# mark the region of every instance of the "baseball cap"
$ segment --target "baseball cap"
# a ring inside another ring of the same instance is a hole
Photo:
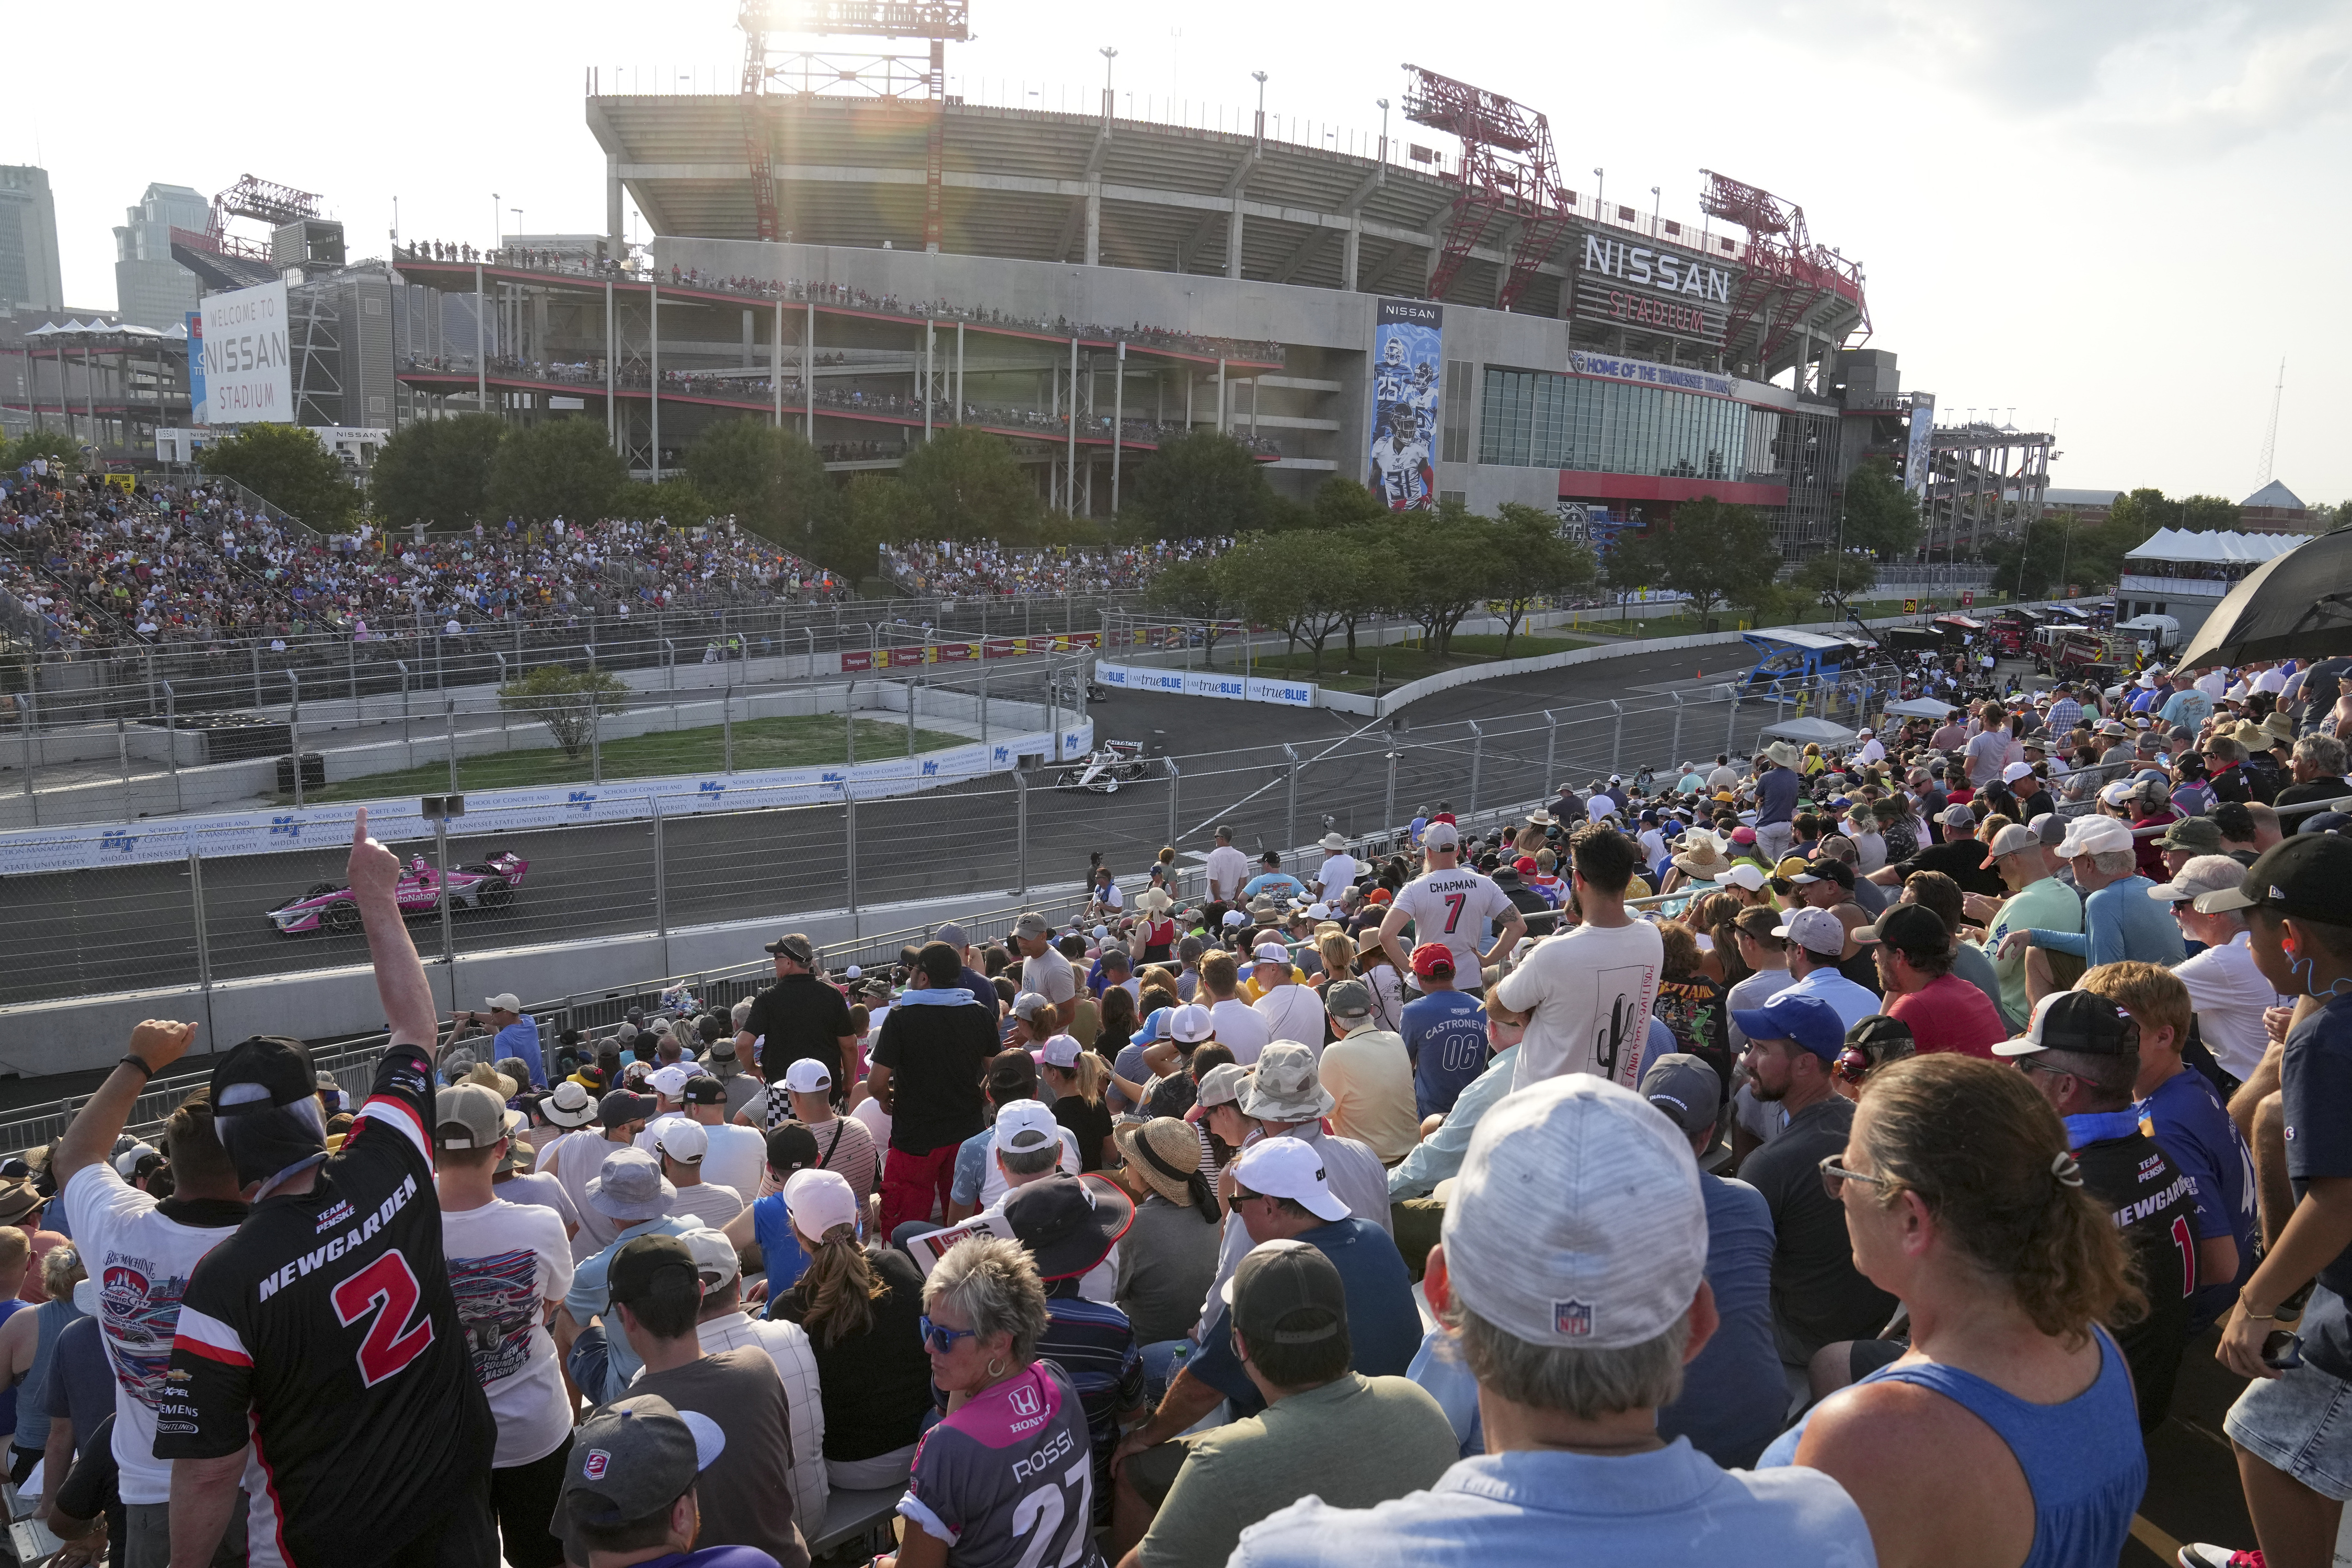
[[[2196,900],[2206,894],[2241,889],[2247,868],[2224,854],[2200,855],[2186,861],[2169,881],[2149,889],[2149,899],[2168,903]]]
[[[1804,870],[1790,879],[1793,882],[1802,884],[1825,880],[1835,880],[1843,888],[1851,889],[1855,883],[1852,868],[1841,861],[1818,858],[1808,862]]]
[[[767,1134],[764,1157],[771,1171],[788,1173],[815,1166],[819,1154],[813,1131],[804,1124],[793,1121],[779,1124]]]
[[[139,1173],[142,1162],[161,1163],[163,1156],[159,1151],[142,1142],[134,1142],[115,1157],[113,1163],[117,1173],[127,1180],[134,1178]]]
[[[2032,771],[2030,765],[2022,762],[2009,763],[2002,770],[2001,777],[2004,783],[2012,783],[2031,775]]]
[[[655,1146],[665,1155],[681,1164],[698,1165],[708,1152],[709,1139],[707,1131],[701,1124],[683,1116],[670,1116],[657,1123]]]
[[[1227,929],[1241,927],[1247,922],[1248,915],[1241,909],[1228,909],[1221,919],[1221,925]]]
[[[1533,856],[1522,855],[1514,858],[1511,863],[1513,868],[1524,877],[1536,875],[1539,868],[1538,864]]]
[[[1858,942],[1883,943],[1900,952],[1948,951],[1954,936],[1950,929],[1935,911],[1918,903],[1891,905],[1872,923],[1853,933]]]
[[[1790,1039],[1825,1061],[1833,1060],[1844,1043],[1845,1027],[1836,1009],[1817,997],[1782,994],[1758,1010],[1733,1009],[1731,1016],[1734,1026],[1749,1039]]]
[[[968,932],[960,923],[950,921],[940,924],[934,931],[932,940],[960,950],[967,949],[971,944]]]
[[[833,1082],[829,1068],[816,1058],[803,1058],[793,1061],[787,1066],[782,1080],[789,1092],[809,1094],[829,1092]]]
[[[614,1527],[646,1520],[667,1510],[724,1451],[725,1436],[717,1423],[698,1413],[681,1413],[660,1394],[625,1396],[593,1413],[575,1432],[566,1462],[562,1498],[570,1520],[583,1525]]]
[[[647,1083],[665,1098],[675,1100],[680,1098],[690,1073],[683,1064],[674,1063],[657,1068],[648,1075]]]
[[[1172,1010],[1165,1025],[1167,1034],[1174,1040],[1187,1044],[1196,1044],[1210,1039],[1214,1034],[1213,1015],[1209,1007],[1196,1003],[1182,1005]]]
[[[1712,1068],[1695,1055],[1675,1051],[1656,1058],[1641,1078],[1640,1096],[1674,1121],[1687,1137],[1705,1133],[1717,1122],[1722,1094],[1722,1079]]]
[[[486,998],[486,1006],[491,1010],[520,1013],[523,1010],[520,998],[514,993],[502,993]]]
[[[486,1085],[463,1083],[437,1090],[435,1102],[436,1141],[443,1147],[454,1149],[487,1149],[506,1135],[507,1114],[503,1100]]]
[[[1134,1218],[1134,1203],[1111,1184],[1058,1173],[1013,1190],[1004,1199],[1001,1209],[1016,1239],[1032,1253],[1041,1279],[1051,1280],[1080,1276],[1102,1263]]]
[[[1281,1136],[1263,1139],[1244,1152],[1234,1165],[1236,1185],[1249,1194],[1293,1199],[1319,1218],[1330,1223],[1349,1217],[1349,1207],[1330,1192],[1322,1153],[1311,1144],[1295,1138]]]
[[[1409,957],[1414,973],[1425,978],[1454,972],[1454,963],[1453,951],[1444,943],[1425,942],[1416,946]]]
[[[2197,899],[2198,910],[2210,913],[2260,905],[2284,915],[2352,926],[2352,841],[2334,834],[2298,834],[2265,850],[2244,873],[2240,889],[2211,893]]]
[[[1591,1349],[1623,1349],[1656,1339],[1687,1312],[1705,1273],[1707,1231],[1697,1169],[1687,1142],[1636,1093],[1592,1074],[1570,1074],[1547,1079],[1497,1101],[1477,1123],[1446,1209],[1442,1233],[1454,1291],[1478,1317],[1532,1344]]]
[[[1721,882],[1752,891],[1760,890],[1767,879],[1764,872],[1751,862],[1742,861],[1733,866],[1720,879]]]
[[[1834,912],[1827,910],[1807,908],[1791,911],[1784,923],[1774,927],[1772,934],[1791,941],[1811,953],[1834,956],[1843,953],[1846,937],[1845,928]]]
[[[1221,1299],[1231,1308],[1231,1324],[1257,1343],[1306,1344],[1328,1341],[1344,1331],[1349,1318],[1345,1284],[1330,1258],[1314,1245],[1294,1238],[1282,1238],[1262,1243],[1249,1250],[1220,1289]]]
[[[740,1277],[741,1265],[734,1245],[721,1232],[705,1227],[685,1232],[683,1238],[694,1258],[704,1293]]]
[[[1423,847],[1437,849],[1457,848],[1461,842],[1459,831],[1451,822],[1433,821],[1424,828],[1423,836]]]
[[[2193,816],[2183,818],[2168,826],[2158,840],[2160,848],[2184,850],[2197,856],[2221,855],[2224,839],[2219,826],[2210,817]]]
[[[1012,1005],[1012,1016],[1025,1021],[1034,1020],[1042,1016],[1050,1016],[1055,1010],[1055,1005],[1041,993],[1024,992],[1016,995]]]
[[[784,934],[765,945],[765,950],[772,954],[778,954],[788,957],[804,965],[814,966],[814,949],[809,938],[804,934],[796,932]]]
[[[1042,1063],[1066,1069],[1075,1066],[1085,1048],[1070,1035],[1057,1034],[1049,1037],[1043,1045],[1040,1054]]]
[[[1242,1106],[1243,1113],[1255,1120],[1291,1122],[1313,1121],[1331,1112],[1337,1099],[1319,1083],[1316,1056],[1310,1047],[1300,1042],[1276,1039],[1263,1047]]]
[[[625,1089],[609,1091],[598,1102],[598,1121],[606,1128],[615,1127],[625,1122],[650,1116],[656,1108],[651,1097],[641,1095]]]
[[[1045,1105],[1034,1099],[1017,1099],[1006,1102],[998,1109],[992,1141],[993,1149],[1001,1152],[1024,1153],[1056,1145],[1059,1142],[1058,1122]]]
[[[1288,964],[1291,961],[1290,950],[1282,943],[1275,942],[1265,942],[1258,944],[1253,951],[1253,957],[1258,963]]]
[[[813,1243],[821,1242],[826,1233],[838,1226],[856,1225],[859,1206],[855,1190],[845,1177],[831,1170],[803,1169],[788,1177],[781,1189],[786,1212],[795,1230]]]
[[[1328,987],[1325,995],[1327,1012],[1335,1017],[1351,1017],[1368,1015],[1371,1009],[1371,995],[1369,986],[1360,980],[1349,978],[1331,983]]]
[[[2133,847],[2133,836],[2128,826],[2114,817],[2085,816],[2070,819],[2064,837],[2058,846],[2058,854],[2066,858],[2095,854],[2130,851]]]
[[[614,1301],[634,1302],[644,1299],[657,1289],[665,1275],[682,1270],[698,1297],[700,1291],[699,1270],[694,1255],[682,1237],[664,1234],[646,1234],[628,1239],[614,1253],[607,1275],[609,1295]]]
[[[706,1073],[697,1073],[688,1079],[680,1096],[683,1103],[709,1105],[723,1104],[727,1098],[725,1086],[715,1077]]]
[[[1051,925],[1042,914],[1033,910],[1023,912],[1015,921],[1013,930],[1013,936],[1025,939],[1034,939],[1048,936],[1051,931]]]
[[[661,1175],[655,1157],[632,1146],[622,1146],[605,1156],[597,1176],[585,1186],[588,1201],[600,1214],[626,1225],[662,1217],[676,1196],[676,1188]]]
[[[2055,1050],[2099,1056],[2123,1056],[2137,1050],[2137,1033],[2129,1012],[2106,997],[2089,992],[2074,990],[2053,993],[2035,1005],[2026,1034],[1994,1045],[1991,1049],[1999,1056],[2012,1058]]]
[[[2041,836],[2036,829],[2026,824],[2013,823],[2000,829],[1988,846],[1982,863],[1982,867],[1990,868],[2000,857],[2029,850],[2039,852],[2042,843]]]
[[[254,1035],[234,1046],[215,1067],[209,1079],[210,1099],[219,1115],[235,1115],[246,1110],[287,1106],[318,1092],[308,1050],[302,1042],[289,1037]]]
[[[1201,1078],[1197,1085],[1196,1110],[1204,1110],[1216,1105],[1239,1102],[1248,1085],[1253,1070],[1244,1064],[1227,1062],[1217,1065]]]
[[[1948,806],[1940,819],[1946,826],[1972,829],[1976,822],[1976,816],[1972,807],[1967,802]]]

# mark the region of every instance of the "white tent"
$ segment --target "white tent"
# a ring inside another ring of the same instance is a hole
[[[1926,698],[1915,698],[1888,703],[1884,711],[1890,716],[1941,720],[1948,717],[1956,705]]]
[[[2260,563],[2279,556],[2307,542],[2306,536],[2218,531],[2191,531],[2162,529],[2125,555],[2127,562],[2197,564]]]
[[[1852,743],[1858,738],[1857,731],[1820,718],[1808,716],[1793,719],[1765,726],[1759,732],[1762,737],[1787,740],[1801,744],[1817,743],[1825,746],[1840,746]]]

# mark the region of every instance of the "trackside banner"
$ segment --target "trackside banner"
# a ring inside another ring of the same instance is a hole
[[[1107,688],[1275,703],[1296,707],[1313,707],[1318,689],[1314,683],[1243,676],[1239,672],[1223,673],[1112,664],[1097,660],[1093,667],[1096,680]]]
[[[664,816],[831,804],[899,796],[1015,767],[1021,754],[1053,755],[1055,733],[1043,730],[931,752],[859,764],[627,780],[595,785],[469,792],[461,833],[469,835],[648,818],[658,809]],[[183,861],[192,853],[213,858],[331,847],[349,842],[356,802],[309,809],[201,815],[110,828],[96,824],[0,833],[0,876]],[[373,836],[387,843],[432,838],[416,796],[367,802]],[[1066,725],[1060,736],[1064,758],[1084,756],[1094,745],[1091,720]]]

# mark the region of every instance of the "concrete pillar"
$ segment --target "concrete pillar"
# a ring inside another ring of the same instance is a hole
[[[1344,291],[1357,290],[1360,257],[1361,222],[1360,214],[1350,213],[1349,226],[1343,237],[1343,253],[1340,285]]]
[[[1226,235],[1226,259],[1225,277],[1237,279],[1243,276],[1242,263],[1244,224],[1243,208],[1244,200],[1243,193],[1237,190],[1233,196]]]
[[[1098,176],[1088,181],[1085,212],[1085,265],[1100,266],[1100,235],[1101,204],[1100,180]]]
[[[616,261],[625,255],[624,188],[620,174],[621,159],[617,153],[607,154],[605,174],[606,226],[610,256]]]

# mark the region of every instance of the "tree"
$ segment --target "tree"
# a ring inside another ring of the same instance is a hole
[[[1240,605],[1253,623],[1281,626],[1293,651],[1302,640],[1313,648],[1315,671],[1319,677],[1325,644],[1349,618],[1353,576],[1341,536],[1322,531],[1306,530],[1248,535],[1218,560],[1215,568],[1229,598]]]
[[[898,476],[916,505],[908,515],[922,517],[937,536],[956,539],[1019,540],[1035,529],[1040,509],[1033,479],[1014,459],[1005,440],[971,427],[952,426],[936,431],[931,440],[908,451]],[[903,532],[889,537],[900,539],[915,537]]]
[[[2237,529],[2242,519],[2242,505],[2221,497],[2201,494],[2187,497],[2179,503],[2181,517],[2179,526],[2191,531],[2231,531]]]
[[[609,515],[642,521],[663,521],[679,527],[701,526],[727,509],[715,505],[690,478],[672,476],[654,483],[626,481],[615,491]]]
[[[1538,603],[1578,592],[1597,581],[1598,563],[1587,545],[1560,538],[1558,517],[1541,509],[1516,501],[1500,504],[1496,527],[1508,564],[1494,603],[1506,622],[1502,657],[1507,658],[1519,625]]]
[[[1399,563],[1396,607],[1423,628],[1425,642],[1442,661],[1449,658],[1451,638],[1462,620],[1506,584],[1511,565],[1494,520],[1472,514],[1459,501],[1444,501],[1434,513],[1421,511],[1402,514],[1384,532],[1385,548]]]
[[[2095,583],[2114,580],[2105,563],[2114,541],[2093,538],[2108,531],[2112,524],[2080,530],[2072,518],[2049,516],[2020,536],[2000,538],[1985,547],[1984,555],[1992,571],[1992,585],[2027,599],[2044,597],[2062,585],[2062,578],[2076,583]]]
[[[315,529],[330,530],[349,521],[360,507],[361,494],[349,481],[341,462],[306,426],[280,424],[253,424],[203,448],[198,458],[205,472],[231,479]]]
[[[1162,443],[1135,471],[1132,505],[1153,527],[1159,537],[1171,539],[1213,538],[1252,531],[1264,526],[1274,496],[1259,464],[1242,442],[1213,430],[1201,429]]]
[[[841,498],[815,449],[796,431],[749,417],[726,420],[709,428],[687,450],[687,475],[717,511],[732,514],[742,528],[798,553],[812,554],[821,531],[837,509]]]
[[[373,511],[387,523],[401,528],[420,522],[451,530],[486,518],[491,464],[507,428],[496,416],[468,413],[447,418],[418,419],[396,431],[379,454],[370,476],[370,499]]]
[[[490,468],[489,504],[494,513],[540,524],[560,517],[573,522],[588,522],[610,515],[629,476],[625,462],[607,444],[605,434],[587,419],[565,417],[512,431],[499,447]]]
[[[37,459],[46,458],[53,471],[58,468],[78,469],[82,466],[82,453],[79,443],[65,433],[46,429],[27,432],[12,442],[0,438],[0,473],[11,472]]]
[[[1842,501],[1841,526],[1843,549],[1871,552],[1883,560],[1909,553],[1916,547],[1920,528],[1916,498],[1906,491],[1889,462],[1880,459],[1864,463],[1849,477]]]
[[[499,688],[499,703],[509,710],[525,713],[544,724],[569,758],[576,759],[590,738],[597,715],[622,712],[629,688],[609,670],[582,671],[556,664],[533,667],[518,679]]]
[[[1316,529],[1337,531],[1377,526],[1391,521],[1394,513],[1362,484],[1345,475],[1334,475],[1318,486],[1310,503]]]
[[[1228,597],[1224,575],[1212,561],[1196,559],[1170,563],[1153,575],[1146,591],[1146,605],[1185,621],[1197,623],[1202,628],[1206,663],[1213,668],[1215,642],[1228,630],[1226,625],[1235,607]]]
[[[1780,557],[1769,526],[1749,508],[1705,498],[1679,504],[1671,519],[1619,535],[1609,560],[1610,584],[1617,589],[1660,588],[1687,595],[1705,629],[1714,630],[1713,612],[1726,603],[1772,604]]]
[[[1876,561],[1865,552],[1850,549],[1842,555],[1834,552],[1820,553],[1805,560],[1791,576],[1791,586],[1810,600],[1832,610],[1840,621],[1847,617],[1849,602],[1865,595],[1876,585],[1877,574]]]

